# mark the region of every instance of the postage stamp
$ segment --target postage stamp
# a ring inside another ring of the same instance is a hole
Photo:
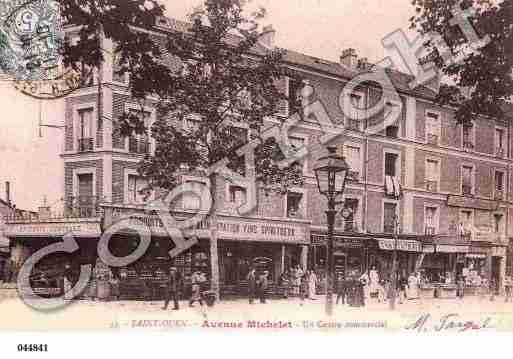
[[[510,44],[512,25],[510,1],[413,1],[383,9],[381,1],[347,1],[343,14],[336,3],[308,0],[255,1],[173,1],[65,0],[0,0],[0,70],[13,80],[18,94],[32,95],[22,107],[0,96],[0,108],[6,108],[5,131],[0,133],[0,156],[13,154],[2,143],[15,140],[25,150],[18,153],[20,161],[0,169],[5,192],[0,201],[0,290],[1,330],[103,329],[128,332],[173,331],[301,332],[450,333],[513,331],[513,86]],[[30,127],[17,128],[11,118],[39,119],[52,116],[54,133],[39,137],[37,144],[26,140]],[[86,64],[95,80],[85,87],[82,75],[63,69],[62,62]],[[76,53],[63,55],[62,48],[66,36],[78,38]],[[18,352],[47,351],[45,344],[19,344]],[[341,34],[340,22],[355,28]],[[305,30],[310,30],[298,41],[297,29]]]

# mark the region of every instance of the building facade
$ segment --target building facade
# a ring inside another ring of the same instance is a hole
[[[245,293],[247,271],[257,258],[265,258],[273,287],[278,286],[281,273],[296,265],[318,270],[321,275],[326,264],[327,200],[319,194],[313,170],[317,159],[325,153],[326,144],[321,138],[328,132],[345,131],[330,142],[347,161],[351,168],[345,194],[346,216],[337,215],[335,226],[335,261],[338,277],[357,277],[374,266],[384,278],[391,274],[393,248],[397,249],[401,277],[420,271],[426,281],[454,284],[458,275],[473,275],[495,280],[499,289],[506,273],[506,249],[509,237],[513,237],[511,165],[513,139],[510,119],[476,118],[471,125],[458,124],[454,118],[454,109],[437,106],[434,101],[435,93],[424,85],[410,91],[408,84],[412,77],[395,71],[387,73],[400,98],[400,114],[397,121],[378,133],[370,133],[371,123],[383,120],[388,106],[398,106],[387,101],[389,89],[381,89],[373,84],[362,84],[349,94],[343,90],[351,79],[368,69],[365,59],[358,59],[353,49],[343,50],[339,62],[332,62],[286,50],[285,65],[295,78],[284,78],[279,85],[289,95],[309,85],[314,91],[303,96],[305,116],[288,134],[290,143],[296,148],[306,147],[308,155],[302,159],[305,179],[304,187],[290,189],[286,195],[269,195],[258,189],[257,209],[243,216],[238,215],[237,208],[246,201],[246,190],[222,178],[216,181],[216,210],[199,225],[195,245],[173,259],[167,254],[174,244],[157,216],[144,211],[146,204],[162,195],[159,191],[145,192],[146,181],[137,172],[138,163],[148,153],[154,151],[155,145],[150,133],[124,138],[117,133],[116,119],[126,112],[135,112],[150,125],[158,116],[151,98],[142,106],[130,97],[127,86],[128,76],[116,75],[116,57],[108,58],[101,70],[102,84],[80,89],[66,98],[62,185],[65,209],[61,219],[44,218],[11,220],[8,233],[13,251],[25,258],[46,243],[58,240],[64,235],[56,223],[73,223],[85,249],[81,250],[80,263],[95,263],[95,246],[102,232],[121,218],[136,218],[151,227],[152,241],[148,254],[132,265],[116,269],[123,278],[155,278],[161,276],[172,262],[187,277],[196,270],[206,273],[214,290],[224,295]],[[382,100],[384,111],[357,121],[341,105],[344,96],[364,107],[370,107]],[[197,198],[184,196],[169,210],[176,218],[185,220],[194,215],[200,205]],[[113,245],[121,256],[138,246],[134,233],[120,231],[113,238]],[[161,38],[168,31],[185,31],[186,25],[175,20],[161,19],[153,35]],[[182,180],[207,189],[210,183],[203,176],[183,172]],[[105,39],[102,48],[113,53],[114,45]],[[33,222],[42,225],[44,235],[36,235]],[[332,122],[328,127],[320,125],[321,119],[327,117]],[[285,103],[278,116],[290,116]]]

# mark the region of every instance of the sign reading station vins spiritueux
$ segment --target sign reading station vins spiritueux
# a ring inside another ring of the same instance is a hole
[[[300,224],[289,223],[269,221],[253,221],[229,219],[225,219],[218,217],[216,228],[218,237],[222,239],[243,240],[270,242],[282,242],[307,243],[306,233],[304,225]]]

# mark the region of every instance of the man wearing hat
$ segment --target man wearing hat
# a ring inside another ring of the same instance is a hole
[[[172,266],[169,271],[169,278],[167,282],[166,295],[165,301],[164,305],[163,310],[167,310],[168,305],[172,298],[174,305],[173,310],[179,310],[179,303],[178,298],[181,281],[181,277],[179,272],[176,267]]]

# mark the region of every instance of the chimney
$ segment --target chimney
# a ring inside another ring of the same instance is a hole
[[[268,25],[263,28],[263,29],[259,39],[260,44],[267,48],[267,49],[271,49],[274,48],[275,44],[275,38],[276,32],[272,25]]]
[[[365,57],[358,60],[358,69],[364,71],[370,68],[370,64],[368,60],[369,59]]]
[[[11,204],[10,191],[10,183],[11,182],[7,181],[5,183],[5,194],[6,202],[9,204]]]
[[[340,57],[340,63],[345,66],[351,69],[356,69],[358,64],[356,52],[357,51],[353,48],[347,48],[349,49],[344,49],[341,56]]]

